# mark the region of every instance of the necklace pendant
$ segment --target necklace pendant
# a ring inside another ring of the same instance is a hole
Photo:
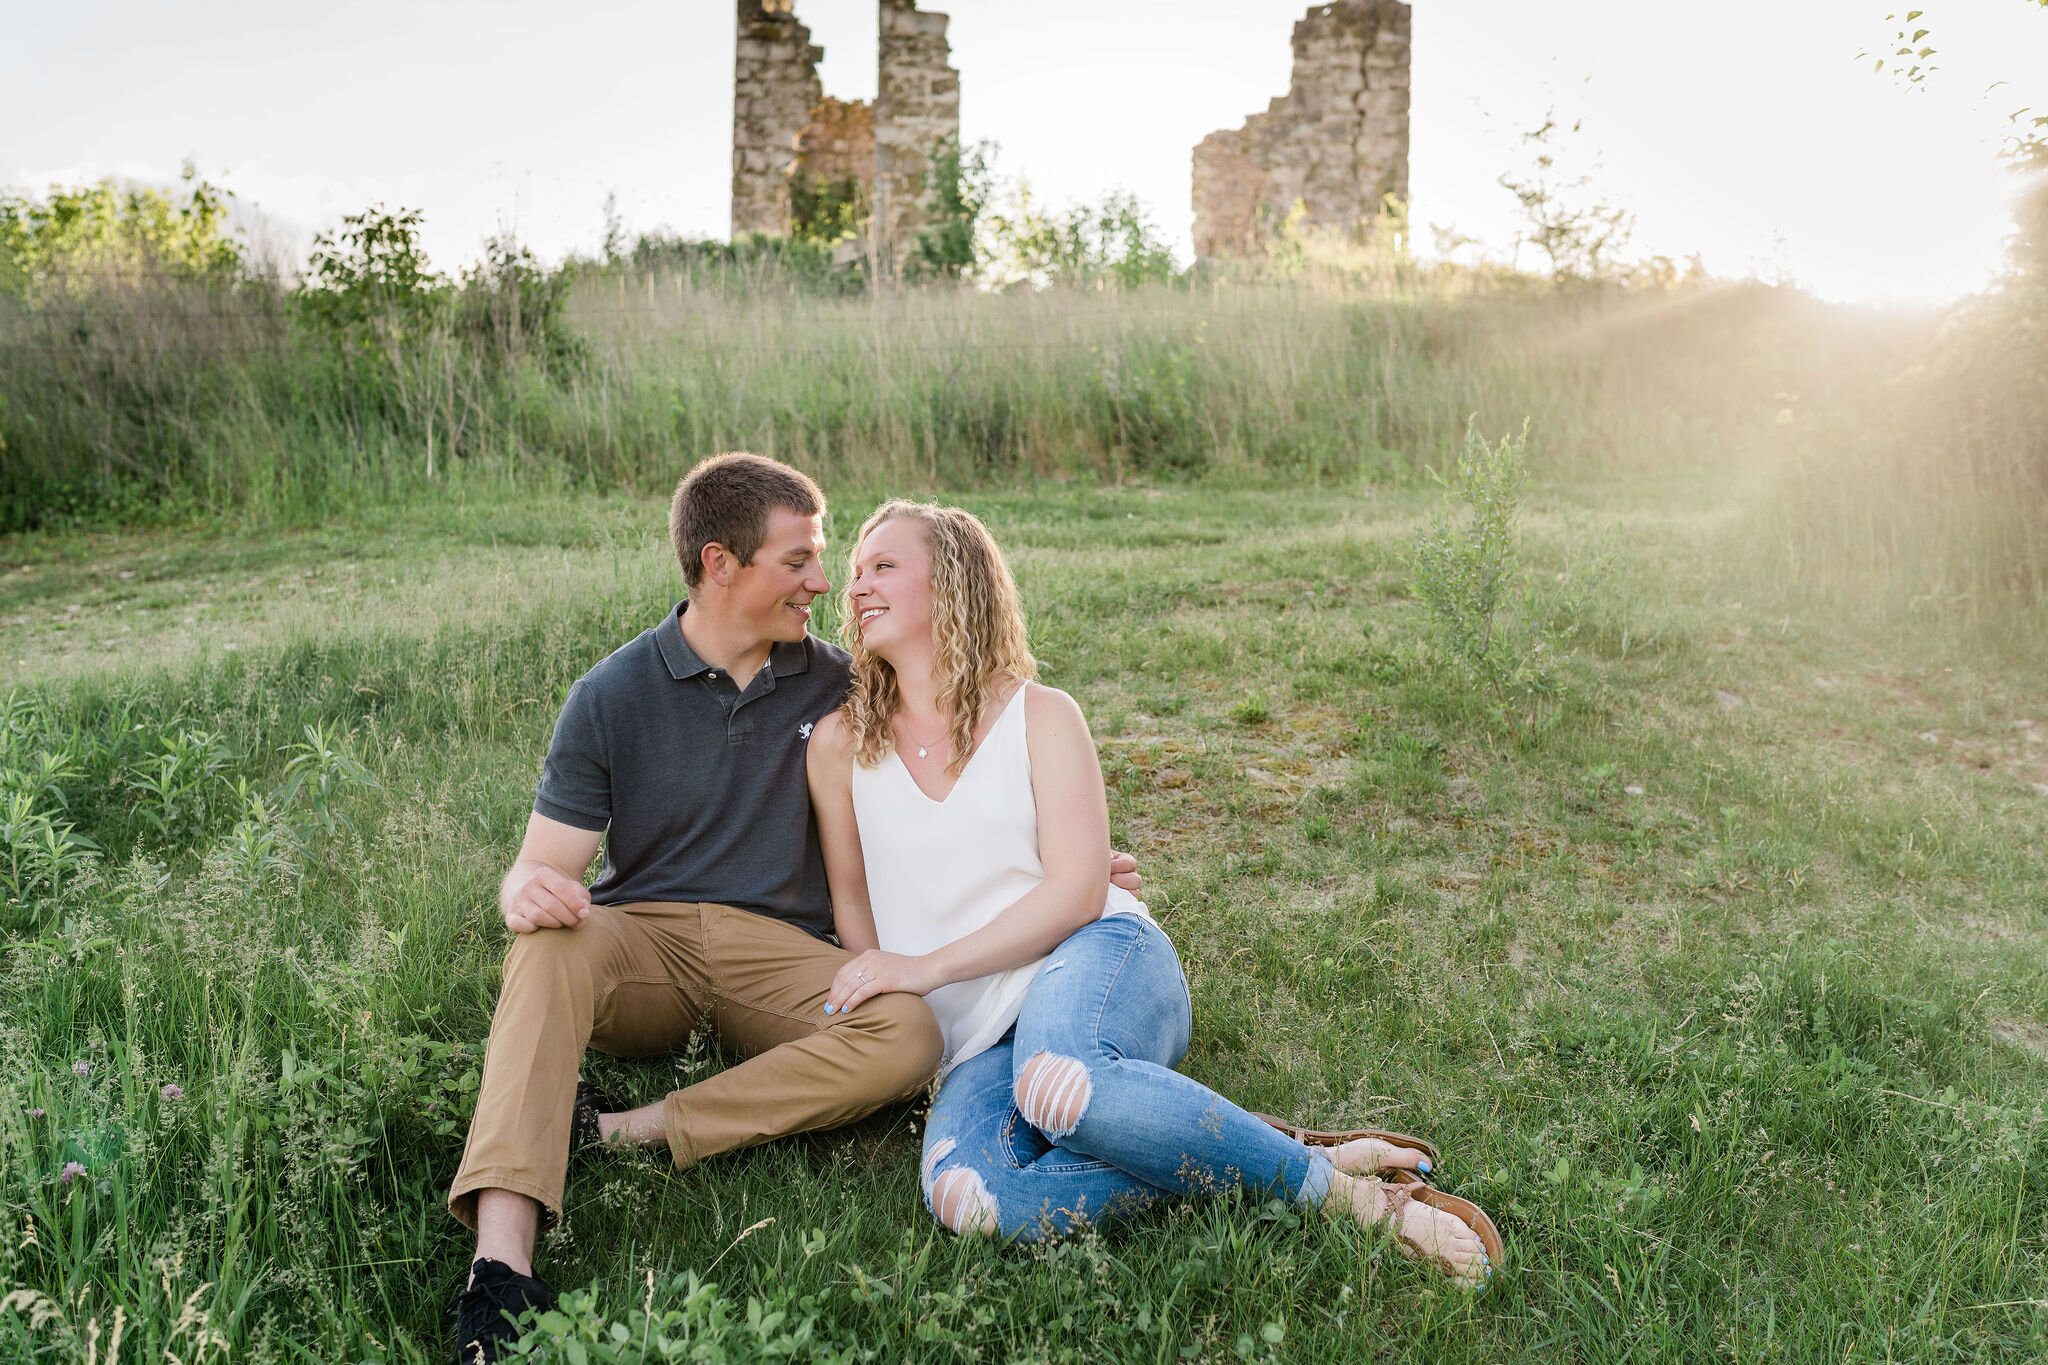
[[[918,756],[920,759],[927,757],[927,748],[921,745],[918,749]]]

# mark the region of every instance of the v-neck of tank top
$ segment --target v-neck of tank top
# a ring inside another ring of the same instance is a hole
[[[983,736],[960,773],[944,797],[934,797],[927,793],[903,762],[897,749],[892,746],[886,762],[893,762],[914,791],[934,808],[946,806],[976,768],[979,759],[989,749],[999,730],[1008,722],[1011,710],[1019,708],[1028,683],[1020,683],[1015,689],[995,722]]]

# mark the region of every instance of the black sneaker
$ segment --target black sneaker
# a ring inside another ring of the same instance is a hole
[[[579,1080],[572,1109],[571,1139],[570,1148],[572,1154],[601,1146],[603,1141],[598,1120],[600,1114],[607,1112],[622,1112],[618,1103],[592,1083]]]
[[[472,1283],[456,1298],[456,1365],[494,1365],[500,1358],[500,1350],[518,1339],[520,1332],[511,1321],[530,1308],[545,1311],[553,1307],[556,1297],[541,1280],[519,1274],[504,1263],[493,1259],[479,1259],[474,1263]]]

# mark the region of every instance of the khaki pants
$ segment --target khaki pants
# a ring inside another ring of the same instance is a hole
[[[574,1092],[586,1045],[622,1057],[657,1055],[680,1047],[702,1022],[747,1060],[666,1097],[666,1123],[674,1162],[684,1169],[709,1156],[784,1135],[845,1124],[921,1089],[936,1070],[943,1044],[938,1024],[921,997],[896,992],[872,997],[850,1015],[823,1014],[832,981],[849,954],[778,920],[717,903],[646,903],[594,907],[580,927],[520,934],[509,950],[491,1030],[479,1098],[448,1205],[455,1218],[474,1229],[477,1192],[494,1187],[528,1195],[545,1206],[544,1223],[561,1214]]]

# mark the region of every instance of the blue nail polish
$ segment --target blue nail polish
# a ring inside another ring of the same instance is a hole
[[[1431,1162],[1425,1157],[1418,1160],[1417,1169],[1426,1174],[1431,1172],[1433,1168]]]
[[[824,1007],[824,1013],[831,1015],[835,1013],[835,1009],[832,1005],[828,1004]]]

